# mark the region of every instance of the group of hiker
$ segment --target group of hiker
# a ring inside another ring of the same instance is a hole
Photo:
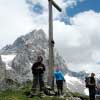
[[[33,81],[32,90],[29,96],[32,97],[36,92],[36,88],[38,84],[39,86],[39,90],[40,92],[44,92],[44,88],[45,88],[43,76],[46,69],[44,64],[43,63],[43,57],[42,56],[38,56],[37,59],[37,60],[32,66]],[[60,69],[60,68],[58,65],[55,69],[53,77],[54,77],[56,81],[57,91],[57,95],[62,95],[63,93],[63,82],[65,82],[64,75]],[[87,78],[86,78],[85,82],[86,84],[87,89],[88,87],[89,93],[90,100],[95,100],[96,89],[97,89],[95,77],[95,73],[91,73],[91,76]]]
[[[38,88],[40,88],[39,91],[40,93],[44,92],[44,88],[45,88],[43,76],[46,69],[44,64],[43,63],[43,57],[42,56],[38,56],[37,59],[37,60],[32,66],[33,81],[32,90],[29,96],[29,97],[33,97],[31,96],[35,95],[36,91],[37,88],[36,88],[38,84]],[[53,76],[56,80],[57,88],[57,93],[58,95],[63,94],[63,82],[65,82],[64,76],[62,72],[59,67],[56,67],[56,69]]]

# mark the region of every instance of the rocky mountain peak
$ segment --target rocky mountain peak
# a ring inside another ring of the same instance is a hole
[[[39,29],[41,30],[34,30],[31,32],[25,35],[21,36],[16,39],[12,45],[7,45],[3,48],[2,49],[1,51],[0,49],[0,54],[6,54],[13,53],[17,53],[17,52],[22,50],[23,49],[29,48],[33,49],[38,48],[47,48],[48,44],[47,41],[48,41],[46,37],[46,35],[43,30]]]

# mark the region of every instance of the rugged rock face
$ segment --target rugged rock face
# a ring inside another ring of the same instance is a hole
[[[41,30],[36,31],[38,30],[33,30],[33,31],[29,33],[24,36],[22,36],[16,39],[12,45],[9,45],[5,46],[1,51],[0,49],[0,54],[9,54],[12,53],[10,54],[15,53],[19,53],[21,49],[22,50],[27,50],[32,49],[30,50],[34,49],[32,50],[37,49],[38,50],[40,48],[46,49],[48,45],[45,33],[44,34],[43,30],[39,29]]]
[[[6,67],[4,63],[3,64],[2,60],[0,55],[0,88],[4,87],[3,86],[3,83],[2,85],[4,78],[5,80],[5,75]]]
[[[13,70],[15,70],[17,74],[21,77],[21,81],[20,79],[19,82],[27,81],[28,79],[32,80],[31,66],[31,64],[29,60],[28,56],[26,52],[22,52],[22,53],[17,54],[13,61],[12,62],[12,66]]]
[[[0,57],[0,81],[2,81],[5,77],[5,69],[6,69],[5,65],[2,61],[1,56]]]

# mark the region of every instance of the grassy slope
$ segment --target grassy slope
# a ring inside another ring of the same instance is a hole
[[[29,98],[24,94],[23,90],[16,91],[12,90],[7,90],[0,93],[0,100],[66,100],[58,97],[51,97],[47,96],[42,98],[39,97]]]
[[[47,96],[42,98],[39,97],[29,98],[25,95],[26,90],[27,91],[29,91],[29,89],[25,88],[23,88],[19,90],[8,90],[1,92],[0,93],[0,100],[66,100],[67,96],[66,98],[60,98],[56,96],[52,97]],[[84,96],[77,93],[72,94],[74,93],[71,94],[75,97],[83,97],[87,99],[85,100],[88,100],[88,97],[84,97]]]
[[[28,98],[25,94],[26,91],[30,91],[32,85],[32,83],[29,82],[25,87],[20,89],[20,90],[7,90],[2,92],[0,92],[0,100],[66,100],[67,97],[66,98],[60,98],[55,96],[55,97],[52,97],[52,98],[48,96],[47,96],[40,99],[40,97]],[[75,97],[81,97],[81,95],[80,94],[74,93],[75,94],[71,93],[73,96],[75,96]],[[82,95],[82,97],[85,97]],[[88,100],[88,99],[85,99]],[[87,97],[86,97],[87,98]]]
[[[0,100],[65,100],[67,99],[63,99],[58,97],[52,97],[52,98],[48,96],[41,98],[39,97],[29,98],[25,95],[25,91],[26,92],[30,91],[32,85],[33,84],[29,82],[25,87],[20,89],[21,90],[17,89],[19,90],[10,90],[12,89],[0,92]]]

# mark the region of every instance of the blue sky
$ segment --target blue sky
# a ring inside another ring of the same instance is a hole
[[[33,7],[31,8],[33,12],[36,12],[38,14],[42,14],[43,12],[43,6],[39,3],[36,4],[31,6]]]
[[[73,6],[65,7],[66,11],[66,15],[68,16],[62,17],[61,15],[60,21],[64,21],[66,24],[70,24],[69,19],[69,18],[74,16],[79,13],[87,11],[92,10],[96,12],[100,12],[100,0],[83,0],[81,3],[80,0],[76,0],[77,4]],[[36,13],[38,14],[42,14],[44,10],[43,8],[45,8],[40,4],[42,3],[38,3],[38,2],[34,4],[30,1],[32,0],[26,0],[28,4],[32,5],[31,6],[31,10]],[[67,0],[63,1],[66,3],[66,1],[69,1]]]
[[[77,6],[66,8],[66,14],[67,12],[68,16],[72,16],[70,17],[74,16],[74,15],[79,13],[82,12],[90,10],[93,10],[97,12],[100,12],[100,0],[86,0],[83,2],[78,2]]]

